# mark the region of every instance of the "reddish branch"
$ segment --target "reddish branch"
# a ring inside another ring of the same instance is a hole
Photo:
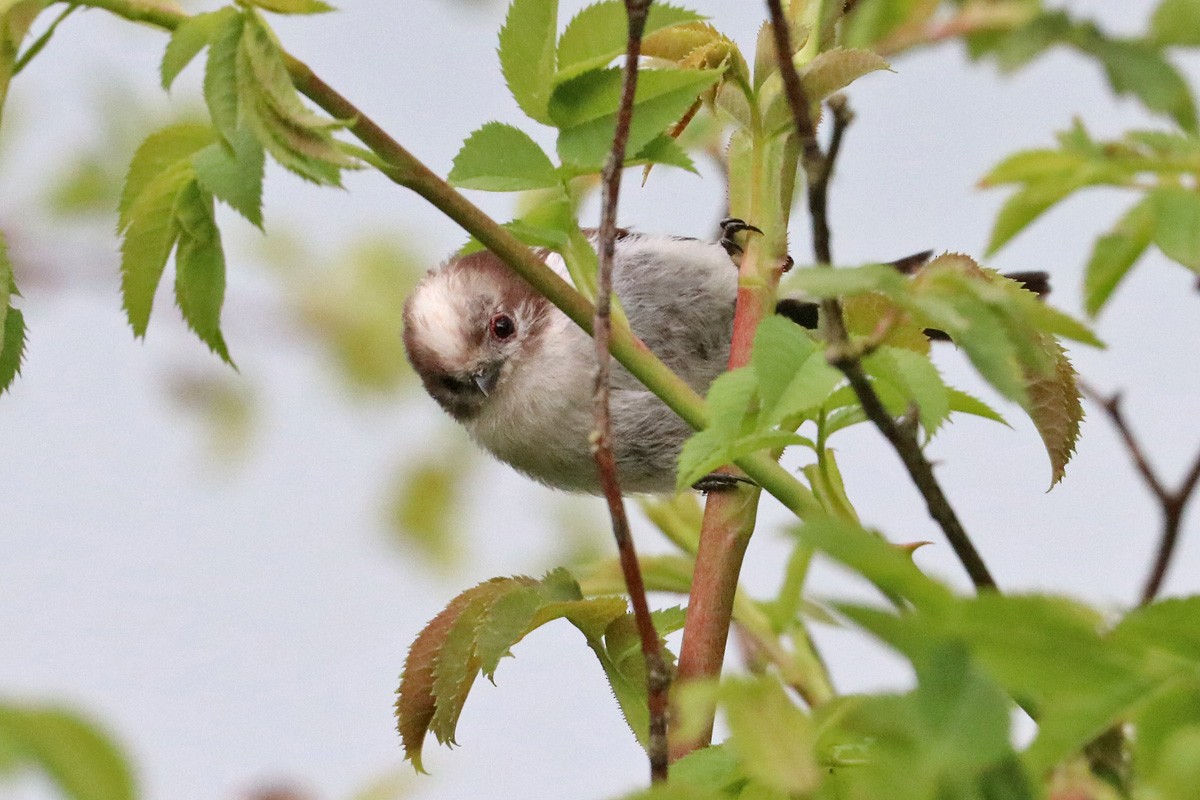
[[[938,523],[976,587],[994,589],[996,585],[982,558],[974,547],[933,473],[932,465],[924,456],[914,432],[903,428],[887,411],[864,372],[846,329],[840,303],[832,299],[822,302],[821,319],[824,333],[830,348],[830,362],[845,374],[867,415],[897,452],[925,501],[931,517]],[[782,78],[802,148],[804,168],[808,179],[808,197],[813,236],[813,247],[818,266],[828,267],[832,264],[831,237],[827,212],[828,185],[844,131],[851,118],[844,103],[831,103],[834,119],[834,132],[828,154],[823,151],[817,138],[808,98],[791,58],[792,49],[787,23],[779,0],[767,0]]]
[[[1141,605],[1151,603],[1160,591],[1178,542],[1184,512],[1200,481],[1200,453],[1196,458],[1179,487],[1173,490],[1169,488],[1150,464],[1143,448],[1135,436],[1123,413],[1122,396],[1119,392],[1106,397],[1087,385],[1080,382],[1082,392],[1102,407],[1119,434],[1139,474],[1160,505],[1163,521],[1163,527],[1159,547],[1141,596]]]
[[[650,614],[645,588],[624,505],[611,444],[610,391],[611,358],[610,353],[612,272],[616,233],[616,215],[621,177],[630,128],[638,74],[638,61],[650,0],[624,0],[629,24],[622,93],[613,143],[602,173],[602,212],[598,238],[599,260],[593,332],[597,362],[594,395],[595,428],[593,450],[610,513],[624,579],[631,599],[646,666],[649,715],[649,728],[647,746],[652,782],[664,781],[668,775],[667,730],[668,693],[670,676],[662,655],[661,644]]]

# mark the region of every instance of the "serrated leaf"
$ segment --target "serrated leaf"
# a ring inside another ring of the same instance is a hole
[[[501,70],[510,91],[521,109],[531,118],[544,124],[551,124],[548,108],[555,70],[555,38],[557,22],[557,0],[513,0],[500,33],[498,52],[501,64]]]
[[[1154,209],[1154,241],[1164,254],[1195,272],[1200,272],[1200,192],[1182,187],[1159,187],[1150,192],[1148,199]]]
[[[492,122],[484,125],[468,137],[456,156],[447,180],[453,185],[461,188],[508,192],[552,187],[558,184],[559,180],[553,163],[537,143],[519,128],[497,122]]]
[[[150,184],[167,171],[185,163],[197,152],[217,140],[213,130],[209,125],[194,123],[179,123],[152,134],[145,139],[132,158],[119,203],[119,229],[124,230],[130,223],[131,209]]]
[[[262,194],[265,160],[264,150],[257,139],[248,129],[240,128],[232,133],[228,147],[217,142],[195,153],[192,161],[198,181],[203,188],[227,204],[261,230],[263,226],[262,211]]]
[[[601,68],[625,52],[627,37],[627,20],[624,3],[619,0],[602,0],[583,9],[571,19],[558,42],[558,73],[554,79],[559,82],[591,69]],[[662,3],[652,3],[645,23],[644,38],[652,37],[657,32],[685,23],[701,21],[704,17],[692,11]]]
[[[19,373],[23,361],[26,342],[26,330],[23,315],[20,309],[8,307],[3,322],[3,344],[0,348],[0,395],[8,389]]]
[[[1153,41],[1164,46],[1178,45],[1189,46],[1200,45],[1200,3],[1195,0],[1161,0],[1151,19],[1150,31]]]
[[[189,161],[177,162],[148,183],[128,209],[128,222],[123,233],[121,266],[123,306],[136,337],[144,337],[147,327],[155,294],[167,259],[179,233],[174,214],[176,200],[182,190],[195,178]]]
[[[245,25],[245,19],[241,13],[230,17],[217,27],[210,40],[203,84],[204,96],[213,125],[226,141],[231,140],[239,125],[239,85],[237,65],[239,48]]]
[[[28,764],[38,768],[51,778],[63,795],[76,800],[132,800],[137,795],[132,773],[124,756],[113,741],[95,725],[72,712],[56,708],[39,708],[0,704],[0,742],[4,743],[7,755],[15,756],[18,764]]]
[[[727,745],[737,753],[747,774],[774,789],[789,794],[808,794],[820,781],[822,771],[817,762],[815,752],[815,734],[811,720],[789,698],[776,678],[765,676],[753,679],[735,679],[724,683],[720,690],[722,705],[730,731]]]
[[[10,303],[16,287],[13,266],[8,252],[7,241],[4,232],[0,229],[0,353],[3,353],[5,338],[5,323]]]
[[[166,90],[170,89],[175,79],[211,40],[215,33],[233,17],[237,15],[237,11],[231,7],[226,7],[214,12],[202,13],[186,18],[172,33],[160,65],[161,86]]]
[[[476,643],[481,672],[490,681],[494,681],[494,674],[502,658],[510,654],[510,648],[527,633],[535,612],[546,602],[533,587],[523,587],[497,599],[488,610],[486,619],[480,624]]]
[[[498,597],[515,588],[507,584],[497,584],[484,591],[477,592],[457,616],[447,630],[434,667],[433,693],[436,700],[436,707],[428,728],[441,745],[454,745],[457,722],[465,705],[467,697],[479,670],[479,660],[476,650],[476,636],[479,624],[491,603]]]
[[[849,85],[859,78],[872,72],[891,69],[885,58],[870,50],[848,49],[838,47],[820,53],[804,67],[801,75],[806,97],[813,103],[817,103]]]
[[[410,647],[403,670],[395,708],[406,759],[411,761],[417,771],[424,772],[420,757],[425,736],[437,710],[438,698],[434,691],[436,667],[450,631],[457,619],[477,596],[494,592],[502,588],[514,589],[532,584],[532,579],[500,577],[489,580],[463,592],[456,597],[422,629]]]
[[[1029,398],[1028,413],[1044,443],[1051,462],[1052,472],[1051,489],[1061,480],[1065,473],[1065,467],[1073,454],[1079,437],[1083,413],[1075,370],[1065,352],[1053,339],[1046,337],[1043,346],[1057,359],[1054,374],[1031,376],[1027,389]]]
[[[252,5],[270,12],[282,14],[315,14],[331,12],[337,9],[321,0],[246,0]]]
[[[557,86],[550,100],[549,112],[554,125],[559,128],[558,151],[562,161],[583,170],[597,170],[603,163],[611,147],[623,77],[619,69],[589,72]],[[639,75],[627,152],[637,153],[685,113],[702,91],[720,78],[720,70],[643,70]]]
[[[1153,203],[1142,201],[1133,206],[1118,223],[1113,230],[1096,241],[1084,274],[1084,303],[1087,314],[1094,317],[1099,313],[1121,281],[1148,247],[1154,235],[1156,219]]]
[[[330,132],[344,123],[318,115],[305,106],[290,78],[278,43],[271,31],[252,11],[245,16],[245,29],[240,40],[236,60],[239,79],[239,108],[262,145],[281,165],[307,180],[324,185],[340,186],[340,168],[356,166],[357,161],[337,147]],[[225,131],[227,139],[231,139],[235,129]]]
[[[226,267],[220,235],[213,216],[213,197],[192,181],[179,194],[175,209],[179,230],[179,237],[176,252],[176,272],[175,297],[186,323],[209,348],[230,366],[235,366],[230,356],[220,328],[220,318],[224,299],[226,279]]]

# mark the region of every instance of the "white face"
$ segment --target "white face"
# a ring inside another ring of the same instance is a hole
[[[465,422],[477,415],[492,395],[504,391],[506,380],[519,361],[522,351],[534,345],[547,304],[489,253],[480,253],[454,260],[426,276],[406,303],[404,339],[409,358],[429,393],[455,418]]]

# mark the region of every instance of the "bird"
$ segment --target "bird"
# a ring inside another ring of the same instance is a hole
[[[454,256],[425,275],[414,288],[403,308],[403,342],[410,362],[427,392],[484,450],[541,484],[570,492],[597,494],[603,492],[591,447],[595,354],[593,339],[488,250]],[[614,248],[612,285],[634,333],[693,390],[703,395],[717,376],[727,369],[739,276],[731,261],[741,253],[736,236],[760,230],[732,217],[721,222],[722,236],[716,241],[619,229]],[[688,424],[621,366],[613,364],[610,382],[611,444],[622,490],[629,494],[662,494],[675,492],[677,460],[684,442],[693,432]],[[799,298],[781,299],[776,311],[807,328],[817,327],[817,304]],[[891,262],[900,271],[911,274],[929,259],[930,251]],[[1045,273],[1024,273],[1015,277],[1035,291],[1045,288]],[[543,252],[545,263],[564,278],[568,274],[561,255]]]
[[[550,487],[595,495],[602,491],[591,447],[595,353],[593,339],[488,250],[453,257],[424,276],[407,299],[403,313],[403,338],[408,358],[428,394],[487,451],[520,472]],[[693,389],[702,394],[727,366],[737,289],[737,271],[722,245],[709,241],[620,230],[616,239],[612,276],[613,288],[635,334]],[[692,428],[622,367],[614,364],[610,380],[611,440],[620,485],[627,494],[661,494],[675,491],[675,462]],[[560,255],[547,253],[544,262],[562,276],[568,275]]]

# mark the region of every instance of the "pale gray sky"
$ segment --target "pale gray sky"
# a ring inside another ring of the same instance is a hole
[[[164,377],[177,368],[212,368],[212,358],[178,323],[167,295],[161,297],[146,343],[133,342],[117,297],[115,241],[106,228],[65,231],[44,219],[33,200],[44,167],[96,135],[98,98],[111,81],[162,107],[156,69],[166,37],[92,11],[73,17],[13,89],[14,118],[0,169],[0,224],[41,260],[57,263],[64,285],[27,289],[22,303],[32,333],[24,376],[1,401],[0,693],[16,698],[69,702],[97,716],[128,748],[146,798],[219,799],[273,778],[293,779],[325,798],[341,798],[402,764],[390,706],[408,642],[458,590],[493,575],[541,570],[554,546],[545,490],[496,465],[481,473],[469,520],[475,552],[459,573],[443,577],[388,544],[380,503],[393,464],[439,432],[441,413],[424,395],[355,404],[304,340],[264,335],[245,309],[275,313],[277,294],[254,258],[256,232],[229,214],[223,220],[231,246],[230,347],[265,408],[246,462],[225,470],[207,459],[201,429],[165,402]],[[859,119],[848,137],[832,198],[836,254],[846,264],[932,248],[980,254],[1003,193],[974,191],[974,182],[1001,157],[1016,148],[1045,145],[1078,114],[1099,137],[1153,124],[1133,101],[1113,101],[1096,66],[1058,51],[1013,78],[1000,81],[988,66],[964,67],[960,47],[951,45],[899,60],[896,73],[871,75],[850,92]],[[1092,414],[1064,485],[1046,495],[1049,468],[1033,428],[1008,407],[1015,430],[968,419],[950,427],[933,447],[947,490],[1002,586],[1069,593],[1114,610],[1135,598],[1157,539],[1157,514],[1104,419]],[[553,626],[532,636],[467,703],[454,753],[430,744],[425,761],[435,776],[412,782],[419,798],[602,798],[636,787],[647,770],[588,651],[572,628]],[[505,6],[499,2],[356,0],[334,16],[279,21],[282,42],[443,175],[464,136],[491,118],[526,125],[500,80],[493,46]],[[1200,446],[1196,295],[1186,271],[1153,254],[1116,296],[1098,326],[1109,352],[1073,352],[1083,374],[1099,388],[1126,387],[1128,413],[1172,482]],[[348,192],[318,190],[275,168],[268,173],[267,224],[301,225],[319,244],[334,246],[367,225],[385,225],[436,261],[462,241],[462,233],[419,200],[369,172],[347,176]],[[866,520],[899,539],[936,541],[918,555],[923,567],[961,586],[965,579],[889,452],[870,429],[847,433],[838,447],[849,490]],[[1090,244],[1128,202],[1115,192],[1097,190],[1050,213],[990,263],[1001,269],[1049,269],[1057,305],[1077,313],[1081,271]],[[621,221],[645,229],[706,236],[720,207],[718,182],[659,169],[646,189],[627,181]],[[822,629],[817,632],[841,688],[901,686],[908,677],[898,663],[856,634]],[[768,500],[760,535],[751,547],[746,580],[763,594],[774,587],[784,544],[776,529],[787,518]],[[690,3],[749,49],[761,15],[759,4],[711,0]],[[1116,30],[1135,31],[1153,3],[1070,3]],[[1194,518],[1188,524],[1168,589],[1195,592],[1200,550]],[[814,580],[819,596],[855,591],[839,572],[821,567]],[[946,351],[939,362],[960,387],[979,388],[960,358]],[[195,101],[199,78],[193,67],[174,91],[177,108]],[[479,193],[473,199],[503,217],[509,201]],[[798,261],[808,249],[800,216],[792,234]],[[49,797],[34,780],[15,796]]]

